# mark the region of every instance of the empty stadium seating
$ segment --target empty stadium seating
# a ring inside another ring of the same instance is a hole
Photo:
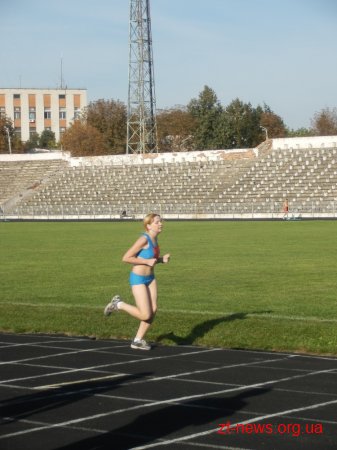
[[[4,161],[0,161],[0,203],[2,210],[8,208],[8,210],[22,198],[26,198],[35,193],[38,188],[47,183],[55,176],[62,172],[68,164],[61,159],[37,160],[39,159],[29,160],[24,160]]]
[[[16,197],[17,201],[6,212],[11,215],[21,217],[119,217],[124,210],[128,218],[142,215],[151,210],[155,210],[169,217],[198,217],[270,215],[281,215],[283,200],[287,197],[289,201],[290,211],[297,214],[334,214],[337,206],[337,148],[280,149],[272,150],[265,145],[258,154],[253,152],[219,154],[218,160],[203,158],[192,161],[165,162],[165,158],[160,162],[149,164],[111,164],[96,157],[90,165],[90,158],[83,164],[73,166],[68,162],[60,160],[37,162],[0,163],[1,184],[0,189],[2,203],[25,189],[29,194]]]

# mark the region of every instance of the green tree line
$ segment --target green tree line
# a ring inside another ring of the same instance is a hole
[[[268,138],[337,135],[337,108],[327,108],[315,113],[311,121],[311,129],[302,128],[295,130],[287,128],[282,118],[274,112],[266,104],[255,107],[236,98],[228,106],[223,106],[218,99],[216,93],[209,86],[205,86],[198,96],[190,101],[187,106],[181,106],[163,110],[157,112],[157,124],[158,146],[160,152],[184,151],[217,149],[253,148]],[[74,156],[90,156],[99,155],[122,154],[126,151],[127,112],[125,104],[119,101],[99,99],[88,104],[78,119],[72,123],[62,136],[61,142],[56,143],[54,133],[48,131],[32,136],[30,141],[23,143],[15,137],[14,129],[9,118],[0,117],[0,153],[8,153],[8,132],[12,139],[12,151],[17,153],[27,151],[32,148],[61,148],[70,152]]]

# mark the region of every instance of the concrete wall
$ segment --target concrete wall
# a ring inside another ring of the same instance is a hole
[[[113,155],[90,157],[71,157],[68,152],[56,152],[32,154],[0,154],[0,161],[41,160],[60,159],[67,160],[71,166],[114,165],[130,165],[174,163],[212,161],[227,159],[252,158],[258,156],[258,149],[228,149],[226,150],[210,150],[186,152],[141,154],[131,154]],[[317,148],[337,148],[337,136],[323,136],[321,137],[283,138],[272,140],[272,150],[300,149]]]
[[[297,149],[320,148],[333,148],[337,147],[337,136],[316,136],[312,137],[306,137],[286,138],[282,138],[272,139],[272,150],[292,149],[290,148]]]

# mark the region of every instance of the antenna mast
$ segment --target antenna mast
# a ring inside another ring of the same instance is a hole
[[[147,153],[158,152],[157,140],[156,107],[153,61],[150,10],[150,0],[130,0],[129,48],[129,73],[128,96],[127,125],[127,144],[126,153]]]
[[[63,89],[64,87],[63,70],[63,56],[61,53],[60,68],[60,89]]]

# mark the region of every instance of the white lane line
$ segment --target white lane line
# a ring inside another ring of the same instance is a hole
[[[209,392],[201,394],[197,394],[165,400],[155,401],[151,403],[143,404],[117,410],[97,414],[54,424],[43,427],[39,427],[8,434],[6,435],[0,436],[0,439],[36,432],[41,430],[67,426],[114,415],[146,408],[171,404],[181,404],[188,401],[220,395],[235,392],[259,388],[278,383],[320,374],[330,372],[329,370],[324,370],[320,371],[316,371],[309,374],[297,375],[290,377],[286,377],[265,382],[257,383],[236,388],[225,389],[218,391]],[[259,420],[270,417],[275,417],[277,416],[305,410],[312,409],[337,403],[337,400],[334,400],[318,404],[284,411],[260,417]],[[191,435],[192,438],[206,434],[210,434],[216,430],[214,430],[204,432]],[[171,441],[165,441],[167,445],[172,442],[189,439],[189,437],[181,438]],[[241,423],[250,423],[249,420]],[[252,419],[253,423],[258,420]],[[151,447],[143,447],[147,449]],[[158,443],[153,445],[154,446],[158,445]]]
[[[296,412],[303,411],[311,410],[337,403],[337,399],[333,401],[310,405],[305,407],[296,408],[277,412],[276,413],[268,414],[244,421],[240,422],[230,425],[229,429],[235,429],[239,425],[244,425],[254,423],[268,419],[276,417],[283,417],[286,415],[292,414]],[[165,440],[161,440],[156,443],[140,446],[134,447],[129,450],[143,450],[151,448],[158,446],[170,445],[174,443],[179,443],[188,440],[197,438],[215,433],[219,429],[212,429],[203,432],[187,435],[182,437],[164,441]]]
[[[96,349],[79,349],[75,351],[67,352],[67,351],[60,353],[46,355],[35,357],[25,358],[20,360],[8,361],[0,362],[0,365],[13,364],[18,364],[22,362],[31,361],[68,355],[79,353],[92,352],[96,352]],[[219,348],[212,348],[210,349],[203,349],[195,351],[178,353],[178,354],[146,358],[142,358],[142,361],[161,359],[165,358],[169,358],[205,353],[223,350]],[[123,348],[129,345],[122,345],[120,346],[114,346],[111,348]],[[136,360],[131,361],[136,363]],[[191,348],[197,348],[192,346],[191,346]]]
[[[64,386],[68,386],[80,384],[93,382],[94,381],[98,381],[111,379],[124,377],[128,375],[128,374],[123,373],[119,373],[117,374],[99,377],[90,378],[73,381],[58,383],[54,384],[35,387],[34,390],[39,390],[54,389],[59,388]]]
[[[337,362],[337,356],[328,356],[310,355],[294,353],[289,353],[270,351],[261,351],[245,349],[232,349],[216,348],[215,350],[220,350],[227,353],[235,353],[242,352],[246,354],[263,355],[280,355],[287,356],[290,358],[300,358],[313,359],[333,361]],[[116,342],[122,345],[114,345],[106,347],[102,347],[98,350],[94,348],[90,349],[78,349],[78,351],[103,351],[104,349],[108,349],[123,348],[128,347],[128,343],[122,344],[120,340],[111,340],[111,342]],[[18,363],[22,361],[32,360],[44,358],[48,358],[50,355],[38,357],[34,357],[21,360],[0,362],[0,365],[5,364]],[[61,342],[68,342],[77,341],[84,342],[88,340],[86,339],[64,338],[64,339],[56,337],[52,339],[61,339]],[[32,344],[28,343],[24,343],[22,344],[13,344],[13,346],[28,346],[32,345],[37,346],[41,343]],[[188,348],[198,348],[192,345],[183,345],[179,347]],[[59,356],[63,354],[55,354],[50,356]],[[42,348],[48,349],[49,347],[42,346]]]
[[[109,431],[107,430],[103,430],[99,429],[82,427],[78,426],[76,426],[67,427],[70,429],[83,431],[88,432],[93,432],[99,434],[107,433]],[[25,423],[31,425],[36,425],[45,426],[46,424],[46,422],[36,421],[26,419],[22,419],[21,421],[20,419],[20,423]],[[12,417],[5,417],[6,421],[10,422],[14,420],[13,419]]]
[[[3,350],[9,350],[9,351],[13,350],[13,351],[18,348],[23,348],[27,347],[38,348],[47,349],[45,350],[51,349],[76,350],[81,350],[81,348],[73,347],[72,347],[66,344],[71,344],[74,342],[83,342],[83,340],[79,339],[75,339],[74,341],[68,340],[60,341],[60,345],[55,345],[59,342],[51,341],[37,342],[21,343],[6,345],[1,345],[0,343],[0,349]],[[112,344],[111,348],[116,348]],[[92,350],[95,350],[94,346]],[[61,345],[63,343],[66,345]]]
[[[152,377],[142,380],[138,380],[130,382],[129,384],[141,384],[150,381],[157,381],[168,380],[186,376],[194,375],[224,370],[236,368],[241,367],[249,367],[260,364],[262,361],[254,361],[252,362],[234,364],[211,367],[204,369],[196,370],[187,372],[183,372],[176,374],[168,375],[157,377]],[[275,358],[277,359],[264,360],[263,363],[274,362],[281,361],[288,358]],[[328,369],[332,371],[335,369]],[[313,372],[308,372],[311,373]]]
[[[96,367],[94,366],[92,367],[82,368],[78,369],[64,370],[60,371],[52,372],[45,374],[36,375],[27,377],[23,377],[19,378],[0,381],[0,385],[4,385],[7,386],[7,383],[12,384],[13,382],[22,381],[33,380],[59,375],[64,375],[64,374],[68,375],[83,372],[92,372],[92,370]],[[34,389],[39,389],[39,386],[38,386],[31,388]]]
[[[136,364],[140,362],[156,361],[160,360],[194,355],[200,353],[206,353],[220,350],[218,349],[210,349],[204,350],[188,352],[181,353],[177,355],[176,354],[163,356],[151,357],[139,359],[134,359],[126,361],[122,361],[115,363],[111,363],[107,364],[84,367],[85,368],[74,369],[68,372],[64,371],[38,375],[33,376],[10,379],[0,381],[0,385],[2,384],[13,383],[13,382],[45,377],[52,376],[65,373],[69,373],[89,371],[96,370],[103,368],[110,367],[114,367],[122,365],[124,366],[128,364]],[[58,356],[69,355],[75,352],[71,352],[69,353],[64,353],[52,356]],[[36,358],[39,359],[46,358],[48,356]],[[29,361],[32,359],[28,358],[27,360]]]
[[[65,351],[61,353],[51,354],[35,357],[26,358],[18,360],[0,362],[0,365],[4,365],[19,364],[23,362],[34,361],[44,359],[70,355],[91,352],[95,352],[95,349],[78,349],[80,350],[72,351]],[[47,347],[46,350],[48,349]]]
[[[192,371],[158,377],[147,377],[143,379],[129,382],[128,384],[140,384],[149,382],[158,381],[169,380],[181,377],[195,375],[205,373],[236,368],[241,367],[248,367],[258,365],[261,361],[255,361],[253,362],[219,366],[210,368]],[[18,381],[48,377],[49,376],[64,374],[77,373],[84,371],[84,372],[96,370],[103,367],[112,367],[123,364],[124,365],[128,362],[120,362],[111,364],[99,366],[95,366],[77,369],[55,372],[47,374],[37,375],[29,377],[25,377],[17,379],[12,379],[5,381],[0,382],[0,384],[6,385]],[[271,362],[281,361],[288,358],[284,358],[279,358],[267,360],[262,361],[264,364]],[[304,374],[296,375],[299,377],[309,375],[314,372],[307,372]],[[324,371],[333,373],[335,369],[328,369]],[[32,388],[33,389],[41,389],[40,385]],[[146,358],[141,361],[149,360],[148,359],[152,360],[154,358]],[[167,357],[158,357],[160,359]],[[318,372],[322,374],[322,371]]]
[[[160,381],[172,379],[182,376],[188,376],[197,374],[201,374],[207,372],[217,371],[227,369],[250,366],[259,364],[262,361],[253,361],[255,362],[229,365],[226,365],[199,370],[192,371],[158,377],[148,377],[145,379],[132,381],[127,384],[138,384],[155,381]],[[124,363],[114,363],[108,365],[88,367],[84,368],[67,370],[38,375],[27,377],[2,381],[1,380],[0,384],[7,386],[7,382],[12,383],[18,381],[25,381],[29,379],[34,379],[57,375],[66,374],[77,373],[82,371],[87,372],[95,370],[97,371],[98,368],[116,366],[114,365],[126,364]],[[264,360],[264,363],[271,362],[279,361],[285,358],[276,358],[278,359]],[[44,389],[44,386],[37,386],[30,389]],[[147,360],[148,358],[144,359]]]
[[[251,449],[239,447],[226,446],[218,445],[206,444],[204,443],[202,444],[194,442],[189,442],[186,444],[192,447],[197,447],[214,449],[229,450],[254,450],[252,449]]]
[[[82,349],[82,348],[67,346],[48,345],[34,344],[30,344],[29,347],[33,348],[37,348],[47,350],[52,350],[57,349],[55,350],[72,351],[90,351],[90,350],[96,353],[110,353],[111,355],[111,349],[125,348],[126,345],[122,345],[118,346],[114,345],[102,347],[95,347]],[[11,351],[12,347],[10,347]]]
[[[4,341],[0,341],[0,347],[3,348],[7,348],[5,347],[12,348],[30,346],[37,346],[41,345],[42,347],[47,344],[55,344],[55,340],[49,340],[47,341],[40,341],[36,342],[36,341],[32,342],[14,343],[9,343]],[[79,338],[78,339],[74,338],[75,339],[67,338],[69,339],[63,338],[61,338],[57,341],[66,343],[71,342],[82,342],[86,340]]]
[[[196,380],[189,378],[176,378],[178,381],[190,383],[205,384],[212,386],[212,385],[217,386],[227,386],[236,387],[243,386],[242,384],[223,382],[213,382],[205,380]],[[274,391],[291,393],[307,395],[314,395],[332,397],[337,397],[337,392],[335,393],[324,392],[310,391],[304,391],[293,389],[289,389],[275,388]]]
[[[20,363],[19,366],[24,367],[31,367],[40,369],[44,369],[63,370],[72,370],[75,368],[68,366],[60,366],[48,365],[40,364],[24,363]],[[98,371],[96,372],[109,373],[106,371]]]
[[[2,341],[2,337],[6,336],[10,338],[21,337],[19,338],[28,339],[34,339],[34,343],[40,339],[47,339],[51,341],[55,340],[60,341],[69,341],[74,340],[78,341],[83,340],[81,341],[86,341],[89,339],[85,337],[66,336],[64,335],[43,334],[45,335],[37,333],[30,334],[22,333],[9,333],[7,334],[3,332],[1,332],[0,337],[0,342],[7,343],[12,343],[8,341]],[[20,343],[18,342],[14,342],[14,344]]]

